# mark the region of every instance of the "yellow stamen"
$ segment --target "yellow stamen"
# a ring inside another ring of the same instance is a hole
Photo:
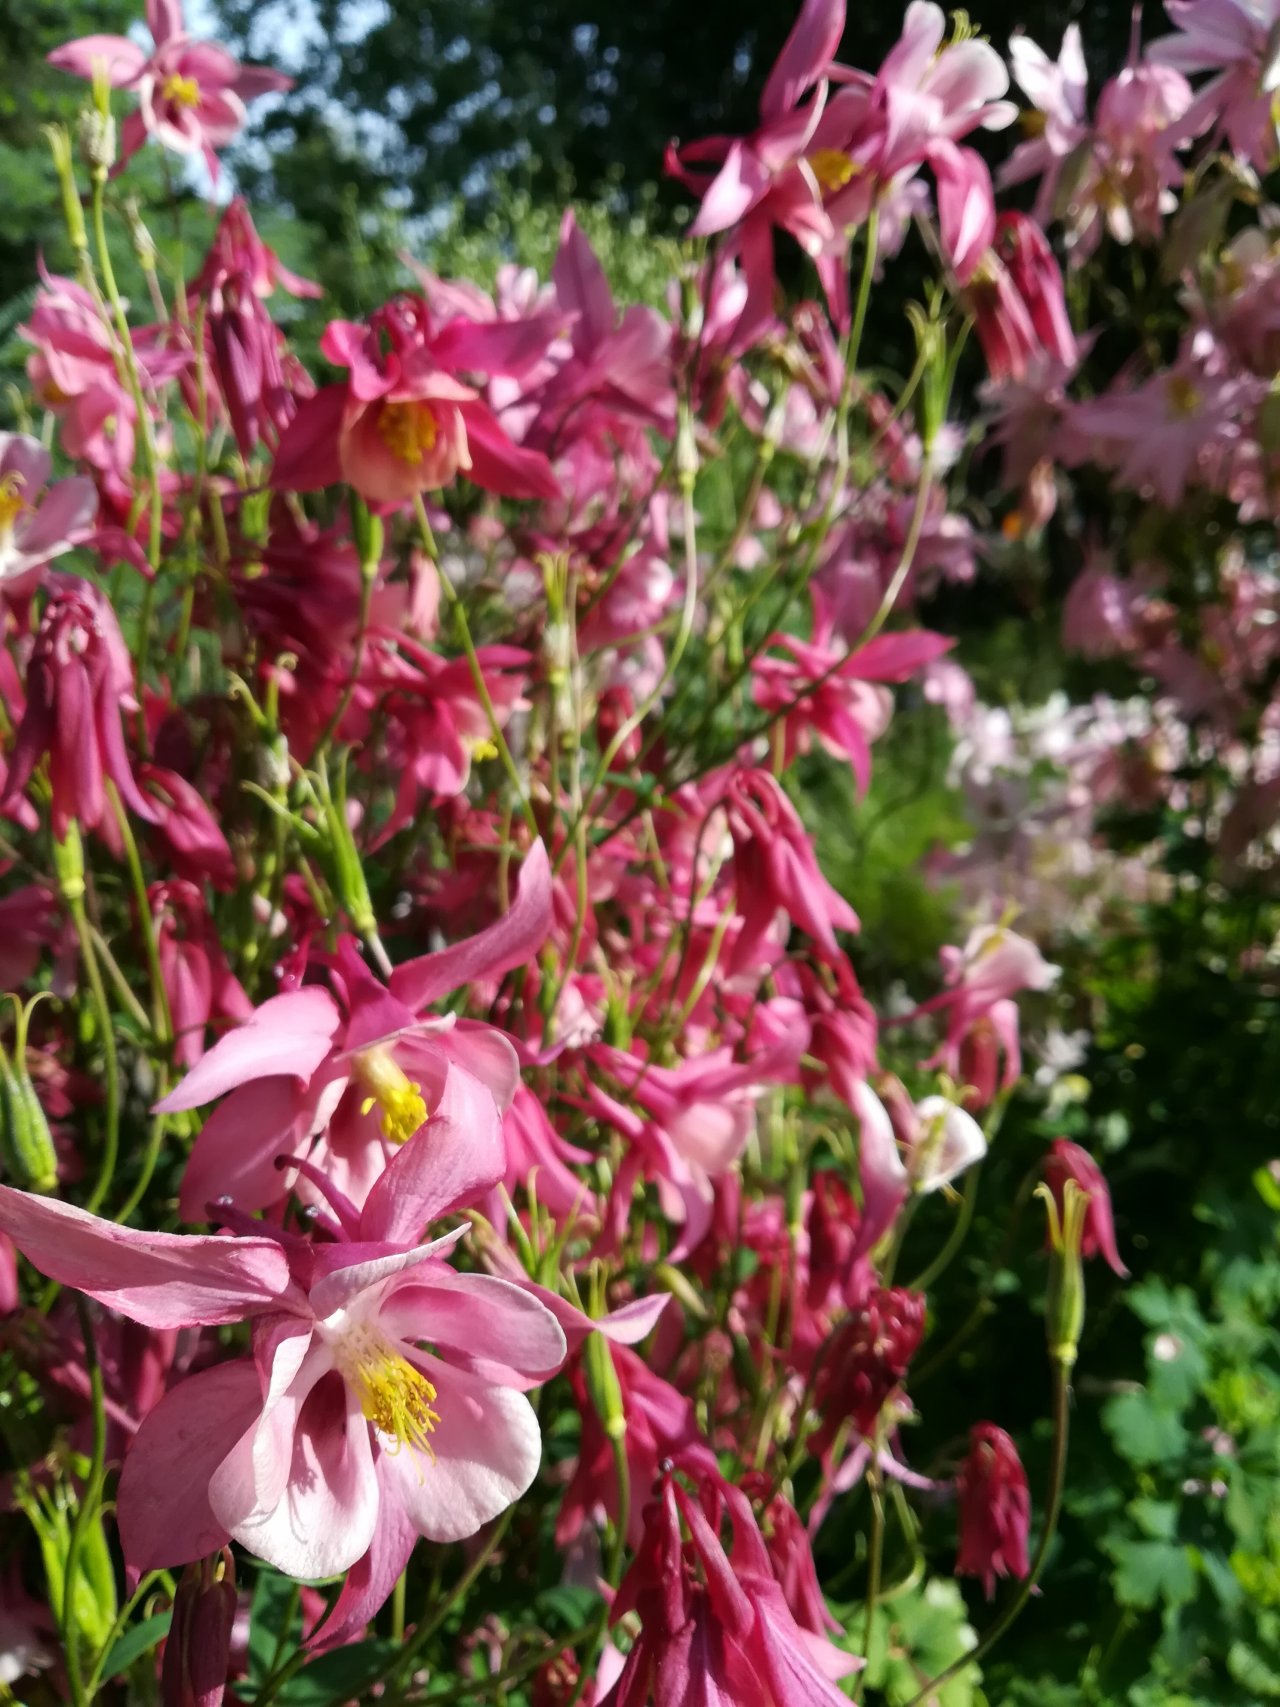
[[[174,73],[165,79],[161,88],[162,98],[189,109],[194,108],[200,103],[200,87],[195,78]]]
[[[806,158],[821,191],[825,194],[833,194],[847,185],[859,170],[857,163],[846,153],[840,150],[827,148],[817,150]]]
[[[419,463],[435,446],[438,435],[438,423],[431,405],[424,401],[383,402],[377,416],[377,431],[394,455],[409,464]]]
[[[22,476],[14,471],[0,478],[0,535],[7,535],[21,512],[28,507],[26,501],[21,494],[25,483]]]
[[[390,1142],[401,1144],[411,1137],[427,1119],[427,1106],[418,1083],[410,1081],[385,1047],[376,1046],[356,1054],[353,1064],[355,1078],[368,1094],[361,1106],[361,1112],[366,1114],[377,1104],[381,1110],[381,1131]]]
[[[438,1393],[432,1382],[409,1362],[376,1327],[364,1324],[350,1328],[337,1348],[336,1359],[339,1370],[359,1398],[363,1414],[383,1436],[399,1445],[407,1444],[434,1460],[435,1455],[429,1437],[441,1419],[433,1405]]]
[[[1177,418],[1189,418],[1195,415],[1200,405],[1201,399],[1199,391],[1187,377],[1182,375],[1170,375],[1166,380],[1166,390],[1172,412]]]
[[[479,761],[489,760],[498,757],[498,749],[496,745],[491,739],[484,737],[474,737],[468,743],[469,752],[472,758]]]

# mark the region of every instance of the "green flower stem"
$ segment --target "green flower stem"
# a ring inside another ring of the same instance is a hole
[[[158,1043],[165,1045],[173,1040],[173,1028],[167,993],[161,969],[155,925],[138,848],[129,818],[114,782],[108,777],[106,788],[122,838],[135,899],[152,988],[152,1016],[151,1027]]]
[[[91,1390],[93,1439],[91,1464],[83,1495],[78,1503],[68,1542],[63,1582],[62,1609],[62,1631],[68,1680],[75,1707],[91,1702],[93,1697],[81,1676],[78,1633],[76,1625],[76,1576],[84,1533],[88,1523],[98,1512],[104,1476],[106,1429],[103,1380],[91,1318],[85,1300],[77,1294],[76,1305],[85,1351],[85,1362]]]
[[[909,1290],[926,1293],[954,1259],[963,1245],[968,1233],[976,1208],[981,1165],[975,1162],[967,1172],[958,1213],[950,1234],[942,1248],[925,1269],[908,1283]]]
[[[440,589],[451,607],[475,688],[489,723],[491,737],[514,789],[523,816],[531,834],[537,838],[539,827],[494,707],[472,637],[463,602],[440,565],[438,551],[422,496],[415,498],[415,510],[424,546],[436,567]]]
[[[120,1113],[119,1069],[111,1013],[84,905],[83,894],[69,899],[68,904],[89,986],[93,1009],[104,1052],[105,1110],[105,1127],[103,1147],[97,1178],[85,1207],[89,1213],[97,1213],[110,1189],[118,1158]]]
[[[108,1657],[127,1626],[135,1610],[160,1581],[162,1573],[154,1571],[143,1577],[134,1593],[120,1610],[97,1659],[85,1681],[85,1692],[87,1700],[93,1700],[101,1679],[102,1671]]]
[[[1019,1616],[1034,1592],[1056,1532],[1061,1510],[1068,1448],[1070,1396],[1070,1368],[1064,1361],[1054,1360],[1053,1424],[1054,1428],[1048,1496],[1040,1541],[1027,1576],[1019,1585],[1011,1601],[978,1643],[931,1680],[907,1703],[905,1707],[918,1707],[943,1685],[969,1667],[982,1661],[1000,1641]]]
[[[871,1524],[868,1541],[868,1556],[863,1643],[864,1667],[856,1675],[851,1696],[855,1703],[861,1702],[864,1682],[872,1663],[872,1644],[875,1611],[880,1597],[885,1531],[885,1509],[876,1454],[881,1444],[877,1435],[866,1473],[871,1503]]]

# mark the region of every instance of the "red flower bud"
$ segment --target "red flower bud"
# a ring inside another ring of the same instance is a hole
[[[819,1370],[814,1401],[823,1421],[813,1440],[813,1450],[820,1455],[826,1451],[845,1421],[851,1422],[860,1435],[870,1436],[883,1407],[901,1383],[924,1335],[925,1296],[900,1288],[873,1290],[863,1306],[834,1332]]]
[[[1055,1139],[1044,1165],[1044,1177],[1054,1197],[1061,1219],[1065,1182],[1073,1179],[1089,1197],[1079,1252],[1086,1260],[1099,1253],[1118,1276],[1126,1278],[1129,1272],[1118,1253],[1110,1195],[1104,1176],[1094,1159],[1080,1146],[1064,1138]]]

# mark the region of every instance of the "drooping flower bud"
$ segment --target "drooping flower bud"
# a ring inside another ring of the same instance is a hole
[[[960,1534],[956,1573],[981,1577],[988,1599],[994,1593],[995,1577],[1010,1575],[1024,1580],[1029,1573],[1028,1548],[1030,1501],[1026,1475],[1013,1442],[1007,1432],[990,1423],[979,1423],[972,1428],[970,1451],[957,1480]]]
[[[236,1609],[236,1595],[233,1560],[229,1548],[219,1555],[187,1566],[180,1580],[174,1603],[172,1623],[164,1654],[161,1683],[163,1707],[219,1707],[223,1700],[229,1666],[231,1636]]]

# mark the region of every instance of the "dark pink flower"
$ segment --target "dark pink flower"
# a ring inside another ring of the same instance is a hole
[[[305,403],[281,436],[271,478],[276,489],[308,491],[344,480],[373,505],[397,506],[425,491],[450,484],[459,472],[481,487],[513,497],[556,498],[561,489],[545,456],[512,443],[474,387],[457,376],[462,372],[481,374],[517,373],[540,357],[560,325],[559,315],[518,322],[474,322],[459,316],[438,327],[424,298],[402,294],[377,311],[365,325],[331,321],[321,345],[328,361],[349,371],[346,383],[324,387]]]
[[[1029,1573],[1027,1546],[1030,1522],[1030,1501],[1026,1475],[1013,1442],[1005,1431],[987,1422],[972,1427],[970,1452],[958,1478],[960,1541],[956,1573],[981,1577],[988,1599],[993,1594],[996,1577],[1010,1575],[1024,1580]]]
[[[48,577],[50,594],[38,629],[28,669],[26,706],[16,733],[1,810],[11,812],[43,757],[48,757],[53,829],[59,840],[64,839],[72,819],[88,830],[96,827],[110,811],[104,783],[109,779],[130,811],[146,822],[154,822],[158,814],[136,786],[129,764],[121,724],[121,711],[135,708],[132,663],[109,602],[90,582],[61,573]]]

